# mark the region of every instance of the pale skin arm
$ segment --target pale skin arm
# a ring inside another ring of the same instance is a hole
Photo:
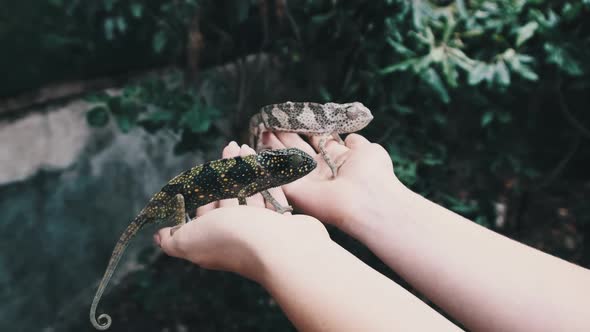
[[[199,209],[197,219],[179,228],[171,235],[170,228],[165,228],[156,233],[155,240],[167,254],[188,260],[207,268],[236,272],[258,282],[271,294],[298,330],[305,331],[406,331],[410,330],[455,331],[459,329],[404,289],[362,262],[332,241],[325,228],[317,219],[306,216],[281,215],[265,208],[263,198],[259,195],[248,199],[249,206],[237,206],[236,200],[225,200]],[[224,150],[224,157],[255,153],[246,147],[239,148],[234,142]],[[285,196],[279,188],[271,192],[282,203],[287,204]]]
[[[361,136],[353,134],[347,137],[345,147],[333,141],[327,143],[328,152],[339,163],[344,162],[335,180],[329,180],[330,171],[318,157],[319,168],[307,177],[284,187],[285,193],[293,204],[304,212],[342,229],[363,243],[410,284],[471,330],[478,331],[590,331],[590,317],[587,313],[590,307],[590,271],[509,239],[476,224],[412,192],[401,184],[395,176],[389,155],[381,146],[369,142]],[[263,143],[274,148],[297,147],[313,155],[317,153],[318,139],[308,144],[294,133],[265,134]]]

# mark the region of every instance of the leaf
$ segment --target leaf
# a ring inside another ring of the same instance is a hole
[[[452,47],[448,47],[447,52],[448,60],[452,62],[454,65],[458,66],[463,69],[468,71],[473,69],[477,62],[470,58],[463,52],[459,49]]]
[[[417,179],[417,164],[413,161],[402,157],[395,152],[390,150],[390,156],[396,166],[395,169],[395,173],[399,180],[406,185],[410,186],[416,183]]]
[[[458,75],[457,71],[450,60],[448,59],[444,59],[446,60],[442,62],[443,67],[443,71],[446,81],[449,85],[449,86],[454,87],[454,88],[458,86],[457,79],[458,79]]]
[[[206,115],[203,108],[198,105],[194,105],[188,112],[184,113],[180,120],[179,124],[188,129],[193,133],[202,133],[206,132],[209,128],[211,124],[211,117]]]
[[[105,38],[108,40],[113,40],[114,36],[114,32],[115,22],[113,18],[107,18],[104,22],[104,28]]]
[[[318,25],[324,24],[325,23],[331,19],[337,13],[334,11],[330,11],[329,13],[323,14],[315,15],[311,17],[311,23]]]
[[[328,101],[332,100],[332,98],[329,92],[326,88],[326,87],[322,85],[322,86],[319,87],[319,92],[321,97],[324,102],[328,102]]]
[[[566,49],[557,45],[550,43],[544,43],[544,49],[547,54],[547,62],[554,64],[568,74],[574,76],[579,76],[583,74],[581,66],[571,55]]]
[[[412,56],[416,54],[413,51],[406,47],[402,44],[395,41],[390,37],[386,37],[386,43],[392,47],[398,54],[405,56]]]
[[[503,86],[509,86],[511,81],[510,79],[510,75],[507,67],[504,61],[497,61],[494,70],[495,81],[500,85]]]
[[[393,109],[399,114],[410,114],[414,112],[413,109],[407,106],[401,105],[396,103],[396,104],[393,105]]]
[[[573,5],[569,2],[564,4],[564,6],[562,10],[562,17],[567,21],[572,21],[579,17],[581,11],[583,8],[583,4],[578,2]]]
[[[557,15],[554,11],[550,9],[547,13],[547,17],[545,17],[544,13],[537,9],[531,9],[530,14],[538,23],[541,28],[548,30],[553,28],[558,25],[559,19]]]
[[[167,42],[167,36],[164,30],[159,30],[154,36],[152,46],[153,46],[153,50],[157,53],[161,53],[165,46]]]
[[[114,116],[118,126],[123,133],[128,133],[133,126],[134,122],[132,118],[129,114],[118,114]]]
[[[450,98],[446,89],[443,82],[437,72],[434,69],[430,68],[424,72],[421,76],[423,80],[431,86],[433,90],[442,102],[446,104],[450,102]]]
[[[528,56],[522,55],[518,55],[508,58],[504,58],[512,70],[518,74],[525,79],[529,80],[534,81],[538,80],[538,75],[527,65],[522,62],[530,62]]]
[[[105,105],[101,105],[93,108],[86,113],[86,118],[89,125],[93,127],[103,127],[109,122],[109,116],[108,109]]]
[[[123,33],[124,32],[125,32],[127,28],[127,24],[124,17],[120,16],[117,16],[116,19],[116,24],[119,31]]]
[[[401,62],[400,62],[381,69],[377,72],[381,75],[386,75],[393,72],[398,71],[405,71],[409,69],[407,68],[413,67],[417,61],[415,58],[411,58]]]
[[[489,81],[493,78],[494,71],[492,66],[488,64],[483,62],[479,62],[469,73],[468,80],[468,85],[475,85],[479,84],[483,80]]]
[[[535,32],[538,27],[538,23],[533,21],[530,22],[516,30],[518,31],[517,32],[516,46],[518,47],[520,46],[534,35]]]
[[[431,64],[433,59],[432,57],[432,53],[427,54],[429,55],[424,56],[418,61],[415,62],[412,67],[415,73],[418,73],[422,71],[426,68]]]
[[[421,160],[423,165],[430,166],[435,166],[444,164],[442,159],[435,156],[434,154],[430,153],[426,153]]]
[[[494,117],[494,112],[490,111],[488,111],[484,113],[481,119],[481,126],[485,128],[486,127],[493,121]]]
[[[143,13],[143,5],[140,3],[132,3],[130,6],[130,10],[132,14],[133,17],[137,18],[141,18]]]

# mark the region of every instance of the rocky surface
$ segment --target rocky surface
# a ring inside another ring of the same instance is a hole
[[[85,125],[86,103],[75,101],[51,109],[36,111],[23,118],[0,124],[0,233],[5,235],[0,247],[0,330],[39,331],[54,326],[56,320],[63,321],[73,314],[78,318],[80,311],[87,311],[97,283],[102,275],[112,249],[120,234],[135,213],[141,209],[147,198],[170,178],[186,168],[203,161],[203,153],[179,156],[173,155],[172,150],[175,138],[163,135],[149,135],[139,128],[125,135],[113,127],[97,129]],[[119,278],[139,267],[135,256],[141,249],[151,245],[151,230],[146,230],[130,247],[117,274]]]

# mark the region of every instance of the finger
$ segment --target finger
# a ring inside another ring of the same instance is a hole
[[[287,147],[278,139],[278,138],[275,133],[274,133],[270,131],[265,131],[262,135],[261,141],[262,145],[268,148],[275,149],[283,149]]]
[[[247,198],[246,197],[247,205],[264,207],[264,200],[261,194],[257,194]],[[245,156],[249,155],[256,154],[256,152],[246,144],[243,144],[240,149],[240,156]]]
[[[161,229],[154,234],[154,241],[167,255],[180,258],[183,258],[183,252],[179,248],[177,243],[172,235],[170,231],[171,227],[167,227]]]
[[[223,158],[231,158],[239,156],[241,152],[241,148],[240,147],[235,141],[231,141],[223,150],[222,155]],[[223,200],[220,200],[217,205],[219,207],[237,206],[238,204],[238,200],[236,199],[227,199]]]
[[[275,187],[277,188],[272,188],[268,190],[271,196],[280,204],[284,207],[290,204],[288,202],[282,187]],[[266,202],[266,206],[267,208],[272,210],[274,209],[273,205],[269,202]],[[290,212],[286,212],[283,214],[291,214]]]
[[[222,154],[222,158],[230,158],[238,156],[240,152],[240,146],[234,141],[232,141],[223,149]]]
[[[276,136],[283,146],[289,148],[298,148],[303,151],[311,155],[312,156],[316,154],[316,152],[302,137],[295,133],[283,132],[276,132]]]
[[[196,211],[196,217],[199,217],[218,207],[219,207],[219,202],[217,201],[206,204],[206,205],[198,207]]]
[[[360,135],[353,133],[347,136],[345,140],[345,145],[351,149],[354,149],[358,148],[362,146],[372,144],[367,139]]]

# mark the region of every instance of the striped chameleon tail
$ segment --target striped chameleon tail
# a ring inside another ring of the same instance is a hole
[[[117,243],[114,249],[104,275],[100,283],[92,303],[89,316],[91,324],[98,330],[106,330],[110,327],[112,320],[108,314],[100,314],[96,320],[96,310],[103,293],[115,270],[117,265],[125,250],[130,240],[147,221],[142,212],[135,219],[127,228],[123,233]]]

